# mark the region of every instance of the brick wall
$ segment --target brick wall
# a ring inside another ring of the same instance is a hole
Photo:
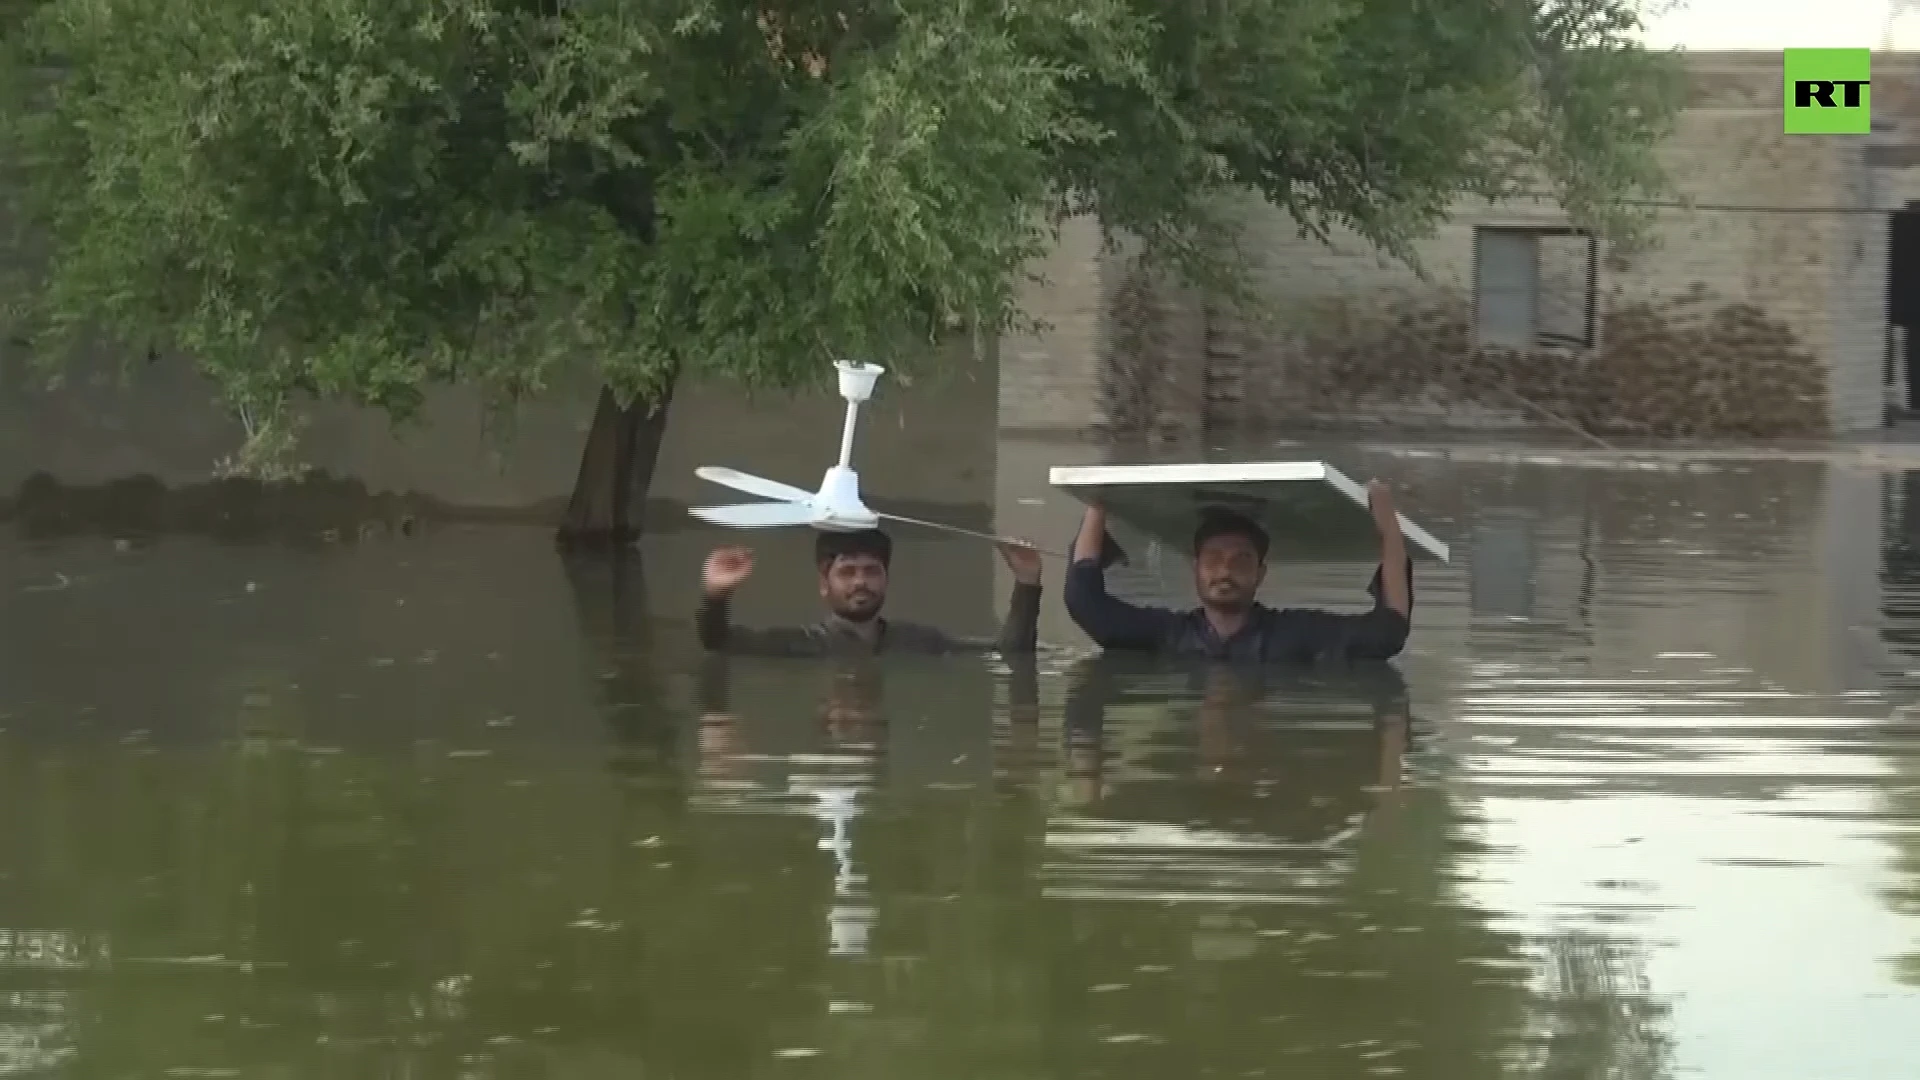
[[[1886,401],[1884,371],[1887,336],[1887,280],[1889,265],[1889,220],[1883,213],[1855,213],[1831,217],[1827,355],[1832,429],[1837,432],[1859,432],[1884,426]],[[1864,141],[1848,140],[1836,165],[1841,173],[1841,204],[1866,210],[1891,209],[1879,171],[1868,165]]]
[[[1025,286],[1021,302],[1026,313],[1044,324],[1037,332],[1006,335],[1000,346],[1002,371],[998,415],[1000,428],[1015,431],[1085,431],[1100,424],[1101,348],[1104,308],[1100,230],[1092,217],[1081,217],[1065,222],[1055,251],[1032,270],[1036,278]]]
[[[1148,277],[1143,304],[1129,299],[1142,293],[1138,245],[1121,236],[1113,249],[1107,248],[1093,217],[1068,220],[1052,253],[1032,267],[1020,301],[1026,315],[1042,324],[1036,331],[1008,334],[1001,342],[1000,428],[1009,433],[1097,434],[1117,429],[1175,439],[1194,437],[1204,412],[1205,381],[1203,297],[1160,274]]]
[[[1097,431],[1118,436],[1144,436],[1166,443],[1190,442],[1203,432],[1207,413],[1208,375],[1206,297],[1164,270],[1143,262],[1139,242],[1126,237],[1103,255],[1099,347],[1100,395]]]
[[[1603,343],[1605,377],[1572,372],[1597,363],[1585,353],[1543,350],[1490,365],[1468,354],[1466,334],[1474,232],[1478,225],[1564,225],[1566,217],[1547,199],[1495,206],[1465,204],[1417,250],[1426,278],[1386,260],[1350,233],[1320,245],[1274,208],[1250,203],[1247,212],[1272,323],[1248,354],[1248,400],[1235,421],[1297,423],[1328,415],[1401,424],[1480,428],[1544,423],[1544,413],[1567,417],[1588,428],[1650,434],[1809,434],[1878,424],[1880,306],[1884,230],[1869,230],[1864,219],[1831,214],[1737,212],[1713,207],[1847,205],[1866,197],[1862,140],[1794,138],[1781,133],[1776,57],[1695,60],[1702,79],[1663,156],[1683,195],[1702,208],[1661,210],[1648,248],[1636,253],[1610,252],[1598,286],[1603,335],[1637,305],[1692,298],[1687,312],[1664,311]],[[1698,346],[1703,326],[1738,308],[1751,312],[1707,350]],[[1786,413],[1773,406],[1822,383],[1829,399]],[[1387,316],[1414,324],[1407,332],[1362,342]],[[1342,370],[1325,373],[1329,352]],[[1716,368],[1700,357],[1703,351],[1720,357]]]
[[[1076,320],[1055,346],[1006,354],[1002,416],[1038,418],[1040,427],[1099,427],[1105,417],[1087,415],[1085,387],[1132,384],[1130,421],[1143,428],[1190,437],[1212,429],[1376,425],[1489,429],[1551,425],[1555,416],[1613,434],[1808,436],[1868,429],[1881,425],[1887,221],[1874,211],[1920,196],[1920,166],[1896,169],[1870,167],[1864,138],[1786,136],[1781,132],[1779,53],[1691,53],[1692,96],[1662,157],[1685,205],[1660,209],[1649,248],[1607,254],[1599,280],[1600,349],[1504,355],[1471,349],[1469,285],[1476,225],[1564,225],[1565,215],[1547,198],[1494,206],[1466,202],[1416,250],[1423,274],[1384,257],[1352,233],[1336,233],[1327,244],[1303,236],[1287,215],[1250,197],[1239,208],[1257,264],[1260,309],[1249,317],[1222,317],[1203,299],[1162,287],[1147,313],[1126,308],[1139,299],[1116,288],[1124,269],[1095,258],[1103,282],[1035,292],[1040,314],[1065,310]],[[1876,57],[1876,111],[1904,127],[1901,138],[1920,143],[1920,57]],[[1149,360],[1121,357],[1114,343],[1139,322],[1156,322],[1165,355]],[[1086,304],[1103,295],[1102,333],[1085,333]],[[1157,388],[1150,407],[1139,406],[1143,383]],[[1053,371],[1024,371],[1044,354]],[[1050,268],[1077,255],[1064,244]],[[1799,207],[1794,213],[1728,208]]]

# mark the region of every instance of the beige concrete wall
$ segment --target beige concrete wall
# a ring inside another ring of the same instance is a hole
[[[1608,275],[1602,289],[1615,286],[1632,298],[1676,296],[1699,284],[1726,298],[1751,303],[1781,320],[1816,351],[1831,348],[1827,322],[1830,247],[1841,223],[1830,215],[1704,210],[1661,212],[1652,248]],[[1829,141],[1782,135],[1778,102],[1769,107],[1701,104],[1684,113],[1661,159],[1685,198],[1709,205],[1804,207],[1835,204],[1843,198],[1838,153]]]
[[[1878,426],[1886,224],[1876,217],[1807,213],[1766,213],[1717,209],[1726,206],[1872,206],[1862,140],[1794,137],[1782,134],[1778,98],[1779,60],[1774,57],[1706,61],[1710,71],[1730,80],[1693,102],[1661,156],[1682,197],[1703,208],[1662,210],[1648,249],[1611,260],[1600,280],[1602,316],[1634,301],[1669,298],[1702,288],[1718,303],[1750,303],[1783,325],[1830,368],[1830,420],[1838,431]],[[1359,300],[1403,290],[1416,295],[1465,295],[1471,281],[1474,230],[1481,225],[1566,225],[1568,217],[1548,200],[1491,205],[1462,201],[1449,221],[1416,247],[1425,280],[1404,264],[1389,261],[1351,232],[1335,232],[1329,245],[1301,235],[1289,217],[1268,205],[1246,204],[1252,247],[1261,258],[1263,297],[1283,327],[1308,325],[1319,305],[1331,300]],[[1285,345],[1265,349],[1257,363],[1286,363]],[[1771,79],[1771,95],[1757,91],[1754,83]]]
[[[1887,401],[1885,371],[1888,325],[1887,293],[1890,268],[1890,218],[1884,213],[1836,215],[1828,254],[1832,265],[1828,297],[1828,350],[1830,406],[1833,430],[1841,432],[1866,431],[1884,426]],[[1843,205],[1888,211],[1894,209],[1879,170],[1868,165],[1865,141],[1850,142],[1838,164],[1843,178],[1840,196]]]
[[[597,391],[590,385],[574,385],[517,409],[510,429],[490,431],[477,393],[460,387],[435,390],[417,422],[397,429],[379,412],[336,405],[311,409],[301,442],[301,460],[337,475],[358,478],[372,490],[424,494],[456,505],[495,508],[523,507],[564,498],[570,493]],[[104,356],[69,372],[64,387],[48,391],[13,362],[0,379],[0,496],[15,491],[26,476],[45,470],[66,484],[87,485],[147,473],[174,487],[205,481],[217,460],[235,452],[243,438],[239,425],[217,405],[210,385],[183,364],[139,364],[123,383]],[[887,380],[865,415],[856,461],[871,494],[973,507],[983,516],[993,497],[994,425],[999,400],[994,355],[957,343],[944,354],[942,373],[907,386]],[[688,386],[676,402],[657,474],[656,495],[681,500],[725,495],[691,476],[697,464],[727,464],[812,487],[836,455],[844,404],[830,391],[748,397],[730,386]]]
[[[1716,396],[1767,402],[1810,382],[1821,389],[1806,411],[1807,423],[1839,433],[1881,426],[1887,220],[1878,212],[1920,192],[1908,172],[1868,167],[1865,138],[1785,136],[1781,130],[1779,53],[1699,53],[1688,56],[1692,95],[1662,156],[1681,198],[1696,207],[1660,210],[1649,249],[1613,255],[1601,275],[1601,319],[1638,302],[1699,294],[1707,311],[1749,304],[1791,342],[1664,375],[1661,385],[1623,411],[1665,410],[1662,419],[1682,426],[1691,408],[1685,388],[1712,384]],[[1257,426],[1292,409],[1306,418],[1334,414],[1358,422],[1491,428],[1541,425],[1542,417],[1508,394],[1444,403],[1375,401],[1351,387],[1317,385],[1303,370],[1310,337],[1322,335],[1330,305],[1375,316],[1420,303],[1465,308],[1476,224],[1565,225],[1567,217],[1547,198],[1491,206],[1463,200],[1450,220],[1416,247],[1422,274],[1382,255],[1354,234],[1336,229],[1328,244],[1306,237],[1286,214],[1251,198],[1241,205],[1267,325],[1238,324],[1223,333],[1200,318],[1196,299],[1166,289],[1159,298],[1166,350],[1163,404],[1155,426],[1188,435],[1223,426]],[[1079,226],[1045,267],[1057,284],[1028,294],[1034,312],[1066,327],[1039,344],[1023,341],[1007,352],[1002,420],[1010,426],[1077,430],[1101,424],[1085,405],[1122,360],[1113,354],[1115,311],[1100,312],[1089,332],[1089,306],[1098,295],[1113,303],[1118,272],[1109,259],[1100,287],[1088,226]],[[1875,57],[1876,109],[1901,126],[1900,139],[1920,140],[1920,58]],[[1536,402],[1566,387],[1522,385],[1520,397]],[[1768,425],[1724,407],[1722,423]],[[1210,333],[1238,344],[1205,356]],[[1562,354],[1521,360],[1534,366],[1573,362]],[[1618,398],[1613,385],[1598,385],[1588,395]],[[1754,206],[1794,208],[1794,213],[1741,210]],[[1565,375],[1551,372],[1535,382],[1565,382]],[[1207,392],[1215,383],[1234,388],[1226,396]]]
[[[1064,223],[1056,249],[1031,270],[1034,276],[1024,287],[1020,302],[1027,315],[1044,323],[1037,333],[1008,334],[999,345],[1003,371],[998,408],[998,427],[1009,430],[1087,431],[1101,423],[1101,349],[1104,315],[1100,229],[1092,217],[1079,217]]]
[[[579,385],[520,408],[511,433],[488,432],[477,394],[456,388],[434,392],[419,423],[397,431],[377,412],[343,407],[315,408],[302,442],[302,460],[380,491],[426,495],[462,507],[495,509],[552,508],[570,494],[597,390]],[[142,365],[125,386],[108,377],[104,359],[95,369],[76,371],[65,388],[45,391],[14,369],[0,386],[0,499],[12,494],[27,476],[44,470],[69,485],[95,484],[145,473],[174,488],[204,482],[216,460],[235,451],[243,433],[214,403],[211,387],[183,365]],[[986,524],[996,503],[995,356],[957,342],[938,377],[886,382],[866,412],[855,460],[867,495],[883,509],[889,500],[911,500],[913,512],[961,523]],[[725,503],[735,496],[692,476],[699,464],[726,464],[811,488],[837,454],[844,404],[832,391],[750,398],[730,386],[695,385],[676,399],[653,490],[656,498]],[[924,530],[897,528],[896,586],[890,608],[900,618],[932,621],[960,633],[989,635],[995,628],[1008,590],[993,577],[1001,563],[987,544],[957,547]],[[752,537],[767,569],[743,598],[740,618],[759,625],[797,624],[817,617],[818,605],[807,530],[780,530]],[[653,610],[685,616],[696,605],[698,568],[709,547],[741,537],[688,522],[648,539],[645,560]],[[531,548],[552,546],[545,529],[516,541]]]

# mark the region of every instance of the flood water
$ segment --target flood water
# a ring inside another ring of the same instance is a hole
[[[454,526],[336,540],[4,534],[0,553],[0,1073],[76,1077],[1211,1077],[1898,1078],[1920,1065],[1920,479],[1813,464],[1621,469],[1404,460],[1375,465],[1408,487],[1407,510],[1456,543],[1455,565],[1421,571],[1413,643],[1395,678],[1261,679],[1132,667],[1051,651],[1032,669],[978,661],[899,663],[855,676],[808,662],[713,662],[696,654],[687,617],[707,533],[652,538],[637,570],[560,563],[542,530]],[[914,537],[901,546],[894,613],[978,632],[992,626],[1006,581],[982,547]],[[805,534],[768,538],[741,617],[763,623],[808,615]],[[1273,600],[1352,605],[1370,568],[1315,566],[1275,571]],[[1073,514],[1035,489],[1000,509],[1053,538]],[[1142,566],[1127,587],[1184,601],[1181,566]],[[1072,646],[1052,588],[1044,636]]]

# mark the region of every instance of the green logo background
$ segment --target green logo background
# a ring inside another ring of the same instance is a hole
[[[1862,88],[1861,103],[1857,108],[1795,107],[1794,83],[1803,80],[1870,80],[1871,50],[1864,48],[1804,48],[1784,50],[1784,134],[1803,134],[1867,135],[1871,130],[1871,86]],[[1835,101],[1841,102],[1844,88],[1836,88]]]

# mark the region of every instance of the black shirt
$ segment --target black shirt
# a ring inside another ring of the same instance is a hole
[[[852,625],[831,616],[809,626],[753,629],[731,626],[729,598],[705,598],[695,618],[701,644],[708,650],[746,655],[798,657],[880,653],[901,653],[931,655],[996,652],[1006,655],[1031,654],[1036,650],[1041,586],[1015,583],[999,637],[989,641],[956,639],[933,627],[878,618],[871,640]]]
[[[1376,606],[1362,614],[1345,614],[1306,608],[1275,609],[1256,603],[1240,631],[1222,640],[1201,608],[1184,612],[1136,605],[1115,598],[1107,591],[1102,563],[1091,559],[1072,563],[1067,572],[1064,593],[1065,607],[1076,624],[1103,649],[1148,651],[1170,656],[1224,661],[1299,664],[1391,659],[1403,650],[1410,628],[1409,619],[1383,603],[1378,571],[1371,586]],[[1411,598],[1411,559],[1405,566]]]

